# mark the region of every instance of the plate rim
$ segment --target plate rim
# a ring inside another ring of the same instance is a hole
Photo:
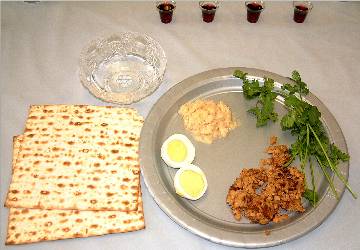
[[[161,96],[153,106],[145,120],[143,128],[141,132],[139,149],[141,173],[145,184],[150,194],[161,209],[175,222],[187,230],[197,235],[213,242],[229,246],[251,248],[268,247],[282,244],[298,238],[320,226],[334,210],[340,201],[345,191],[345,185],[335,177],[334,183],[339,195],[339,200],[336,199],[328,188],[317,207],[308,212],[305,217],[300,217],[293,226],[297,231],[294,233],[289,233],[287,226],[271,231],[270,235],[265,237],[264,232],[246,233],[246,237],[239,237],[239,232],[232,232],[212,227],[205,223],[191,218],[185,209],[177,209],[177,204],[172,199],[172,195],[165,189],[159,185],[161,181],[156,172],[156,168],[153,164],[154,159],[152,150],[154,146],[155,132],[160,119],[157,116],[163,112],[166,112],[166,108],[162,104],[168,100],[173,100],[180,93],[180,97],[191,90],[217,80],[234,78],[231,74],[237,69],[247,72],[249,77],[268,77],[274,79],[276,83],[292,82],[291,79],[271,72],[255,68],[237,67],[228,67],[209,70],[196,74],[185,79],[174,85],[165,93]],[[345,138],[338,123],[335,118],[323,103],[314,95],[310,92],[306,100],[318,107],[327,126],[330,131],[337,131],[334,135],[331,133],[332,138],[340,148],[348,152]],[[349,162],[343,164],[341,169],[344,173],[346,179],[348,179],[349,171]],[[320,216],[314,214],[315,211],[320,211]]]

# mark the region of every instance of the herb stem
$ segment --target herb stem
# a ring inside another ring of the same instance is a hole
[[[357,194],[354,192],[353,191],[350,186],[348,182],[342,174],[341,174],[337,168],[334,168],[333,170],[339,179],[344,183],[346,187],[355,199],[357,199]]]
[[[296,156],[297,155],[293,156],[292,156],[288,162],[283,165],[284,167],[288,167],[294,160]]]
[[[339,199],[339,198],[336,190],[333,183],[326,170],[324,166],[318,156],[315,156],[318,162],[321,169],[322,169],[323,173],[327,180],[331,189],[335,196],[338,201]]]
[[[306,174],[305,171],[305,158],[302,153],[302,151],[299,156],[300,158],[300,164],[301,170],[304,175],[304,186],[306,190],[307,188]]]
[[[316,196],[315,185],[314,170],[312,162],[311,157],[309,157],[309,162],[311,173],[311,179],[313,194],[313,199],[315,202]],[[314,201],[313,206],[315,206],[316,202],[315,203]]]
[[[310,128],[313,134],[316,139],[324,154],[331,169],[344,184],[346,187],[350,192],[355,199],[357,198],[357,194],[354,193],[351,188],[344,176],[342,174],[338,172],[338,169],[334,167],[330,159],[321,142],[310,124],[309,123],[309,128]]]
[[[306,178],[305,167],[307,160],[308,156],[308,152],[307,152],[308,150],[306,146],[305,151],[304,153],[303,150],[301,150],[300,155],[300,166],[302,171],[304,175],[304,184],[306,190],[307,187],[307,183]]]

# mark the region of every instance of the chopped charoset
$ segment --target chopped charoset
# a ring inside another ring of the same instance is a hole
[[[276,223],[288,218],[288,214],[282,212],[282,210],[297,212],[303,212],[304,208],[301,203],[301,199],[304,192],[304,174],[294,167],[282,167],[291,157],[288,150],[287,146],[283,145],[271,145],[266,151],[271,154],[271,158],[265,160],[261,160],[263,166],[259,168],[243,169],[240,175],[229,189],[226,202],[230,205],[235,218],[240,221],[242,214],[253,222],[261,224],[266,224],[272,221]]]

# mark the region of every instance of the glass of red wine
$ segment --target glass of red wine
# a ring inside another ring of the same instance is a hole
[[[170,23],[172,20],[173,13],[176,7],[176,2],[174,1],[169,1],[163,0],[165,1],[158,1],[156,2],[156,6],[158,10],[160,15],[160,19],[162,23]]]
[[[219,6],[219,2],[217,1],[200,1],[199,4],[200,7],[202,12],[202,17],[204,22],[209,23],[213,21],[215,16],[216,11]]]
[[[264,10],[265,6],[264,2],[262,1],[246,1],[245,4],[247,8],[247,21],[251,23],[255,23],[257,22],[262,11]]]
[[[312,9],[313,7],[312,3],[308,1],[295,1],[293,2],[294,10],[294,15],[293,20],[297,23],[302,23],[304,22],[307,15]]]

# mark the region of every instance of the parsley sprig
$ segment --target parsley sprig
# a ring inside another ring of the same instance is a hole
[[[234,76],[239,78],[243,80],[243,88],[244,94],[247,99],[251,99],[258,98],[256,106],[247,111],[253,114],[257,117],[257,121],[256,126],[258,127],[266,125],[268,120],[277,121],[278,115],[274,110],[274,101],[278,95],[277,93],[273,92],[274,84],[274,80],[268,78],[264,78],[264,83],[261,87],[258,80],[250,80],[246,78],[247,73],[237,70],[234,72]]]
[[[320,119],[321,114],[317,107],[310,104],[303,99],[309,92],[307,85],[302,80],[300,74],[296,71],[292,71],[292,79],[294,83],[289,83],[285,84],[281,87],[281,91],[274,91],[274,80],[266,77],[265,76],[263,85],[257,80],[251,80],[247,77],[247,73],[236,70],[233,75],[243,81],[243,94],[248,99],[253,99],[257,98],[257,105],[247,111],[256,116],[257,120],[256,127],[265,126],[269,120],[276,122],[279,115],[274,111],[275,98],[280,95],[284,98],[284,102],[287,112],[281,119],[280,124],[283,130],[289,130],[297,139],[291,146],[291,159],[284,167],[288,166],[297,158],[299,158],[301,170],[305,173],[306,166],[310,167],[311,179],[311,189],[305,181],[305,191],[303,195],[312,205],[315,205],[319,198],[316,189],[314,174],[313,160],[316,160],[329,184],[330,188],[338,200],[339,196],[336,190],[332,179],[328,172],[328,169],[339,178],[350,192],[355,199],[357,196],[352,190],[348,182],[337,167],[340,162],[349,161],[349,155],[341,151],[337,146],[330,142],[322,123]]]

